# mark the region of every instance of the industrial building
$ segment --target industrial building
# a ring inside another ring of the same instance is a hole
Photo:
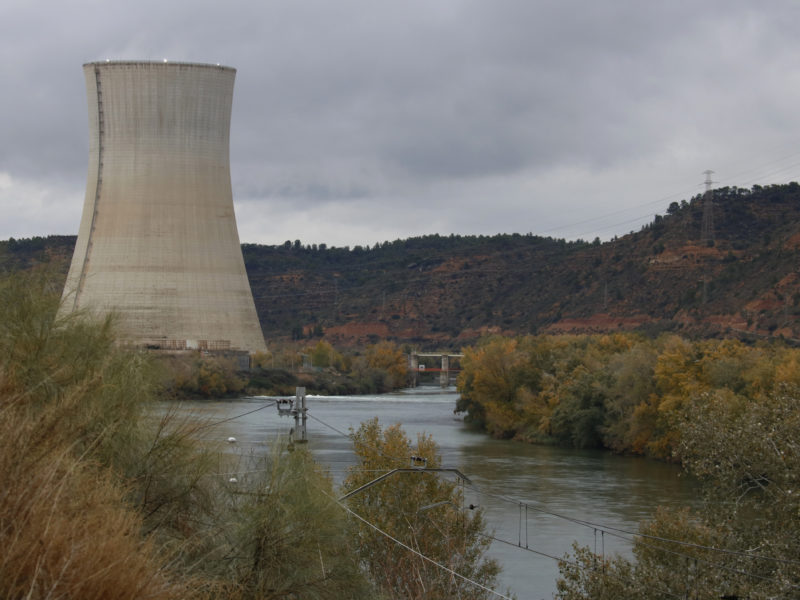
[[[175,350],[191,349],[265,351],[266,347],[244,265],[234,212],[230,174],[229,141],[235,69],[222,66],[190,63],[115,61],[84,64],[89,120],[89,160],[86,193],[78,238],[64,290],[63,310],[83,309],[101,314],[116,312],[122,338],[138,346]]]

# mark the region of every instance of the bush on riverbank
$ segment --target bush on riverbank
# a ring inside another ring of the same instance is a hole
[[[383,342],[367,348],[363,354],[341,356],[328,342],[319,341],[310,355],[312,365],[303,367],[303,353],[296,349],[281,348],[272,353],[255,355],[252,368],[248,371],[240,370],[233,360],[224,356],[197,352],[175,355],[163,355],[160,360],[164,366],[164,386],[177,397],[190,398],[232,398],[246,394],[276,396],[294,395],[296,386],[305,386],[308,393],[322,395],[344,395],[384,393],[406,387],[408,374],[406,354],[392,342]],[[275,355],[280,357],[275,368]]]
[[[755,400],[725,398],[709,394],[687,408],[677,426],[680,433],[680,452],[687,470],[701,482],[704,502],[696,513],[662,507],[651,522],[643,524],[634,543],[635,562],[619,557],[598,557],[587,548],[579,548],[561,564],[561,579],[558,584],[559,600],[588,600],[626,598],[743,598],[758,599],[798,597],[800,586],[800,418],[800,389],[792,385]]]
[[[633,334],[592,336],[527,336],[519,338],[488,338],[475,347],[465,349],[458,385],[461,396],[457,409],[467,413],[466,420],[496,437],[577,447],[597,447],[666,459],[680,458],[680,419],[685,409],[709,397],[727,401],[761,401],[784,385],[800,383],[800,351],[778,342],[750,345],[734,340],[690,341],[671,334],[652,340]]]
[[[578,447],[599,447],[680,461],[686,470],[701,481],[704,502],[696,512],[664,507],[632,537],[635,560],[599,555],[581,546],[563,560],[557,596],[560,600],[610,600],[620,598],[797,598],[800,587],[800,390],[800,351],[777,342],[749,345],[733,340],[687,340],[671,334],[652,340],[629,334],[608,336],[529,336],[521,338],[491,338],[465,351],[459,385],[462,395],[459,405],[473,423],[498,437],[549,442]],[[605,534],[617,536],[622,532],[597,526]]]

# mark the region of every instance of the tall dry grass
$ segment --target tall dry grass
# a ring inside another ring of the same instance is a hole
[[[37,430],[38,422],[28,414],[4,410],[0,431],[0,480],[4,481],[0,501],[0,591],[5,598],[183,598],[190,587],[165,569],[166,562],[152,541],[141,535],[141,517],[125,503],[122,491],[107,472],[73,454],[74,449],[65,444],[55,443]]]
[[[373,592],[358,563],[344,514],[330,502],[332,483],[303,451],[290,455],[278,447],[269,455],[226,460],[195,441],[198,430],[210,425],[177,419],[161,405],[164,375],[149,355],[121,347],[115,342],[113,317],[94,322],[85,315],[59,315],[59,291],[52,289],[45,273],[0,279],[0,389],[0,599],[99,598],[207,598],[233,600],[276,598],[374,598]],[[247,471],[237,484],[230,484],[225,473],[231,470]]]
[[[151,538],[142,535],[143,516],[125,499],[129,491],[113,467],[125,462],[125,450],[139,434],[127,424],[137,422],[138,395],[150,389],[142,362],[114,345],[111,319],[92,325],[80,317],[57,317],[58,296],[44,273],[0,281],[0,306],[5,307],[0,320],[0,525],[0,598],[181,598],[191,594],[196,582],[168,568],[169,559]]]

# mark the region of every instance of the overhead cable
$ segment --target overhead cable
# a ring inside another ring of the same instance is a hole
[[[206,428],[211,427],[227,422],[235,420],[240,418],[254,413],[275,405],[276,401],[272,401],[272,402],[250,411],[231,417],[217,421],[209,423],[204,424],[197,427],[194,431],[198,431]]]
[[[425,555],[404,543],[378,527],[361,516],[342,503],[337,501],[326,493],[330,499],[351,515],[393,542],[439,568],[459,578],[468,583],[505,600],[512,600],[512,599],[490,588],[463,575]]]
[[[709,546],[686,541],[667,538],[636,532],[572,517],[547,510],[543,508],[502,495],[483,490],[473,483],[468,486],[481,494],[514,504],[524,506],[533,511],[564,520],[589,528],[607,532],[611,535],[616,533],[679,545],[691,548],[727,554],[757,560],[762,560],[794,565],[800,565],[798,560],[766,556],[745,552]]]
[[[550,554],[527,547],[522,546],[506,540],[504,540],[493,535],[481,534],[486,538],[547,558],[563,563],[575,568],[582,570],[590,570],[589,568],[566,558],[560,558]],[[685,595],[676,594],[666,590],[660,589],[655,589],[658,593],[680,599],[685,598]],[[609,572],[605,572],[604,575],[616,579],[625,583],[634,583],[630,580],[622,577],[614,573]]]
[[[400,457],[389,455],[381,448],[363,441],[356,442],[353,434],[347,434],[334,426],[316,417],[309,411],[306,412],[307,416],[311,418],[341,435],[348,438],[355,443],[358,443],[373,449],[379,453],[383,457],[406,464],[409,462],[410,457]]]

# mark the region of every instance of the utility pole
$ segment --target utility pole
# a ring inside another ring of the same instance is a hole
[[[306,391],[304,387],[296,387],[296,394],[295,401],[292,412],[295,421],[295,425],[291,442],[299,444],[304,444],[308,442],[306,425],[307,421]]]
[[[701,231],[701,242],[708,245],[713,245],[715,236],[714,229],[713,204],[713,193],[710,186],[714,183],[711,179],[712,170],[707,170],[703,172],[706,176],[704,183],[706,188],[703,201],[703,213]]]
[[[701,231],[701,243],[707,247],[713,246],[715,241],[713,210],[713,194],[711,187],[714,182],[711,179],[712,170],[707,170],[703,172],[706,176],[704,183],[706,187],[703,202],[703,213]],[[703,261],[703,277],[702,300],[703,305],[707,304],[708,296],[708,282],[709,278],[708,273],[708,257],[706,256]]]

